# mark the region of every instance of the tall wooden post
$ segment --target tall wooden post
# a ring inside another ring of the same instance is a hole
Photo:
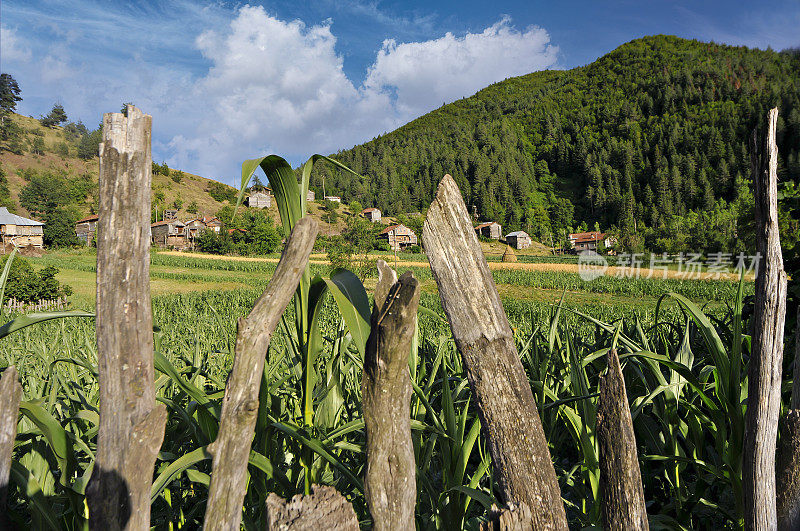
[[[778,224],[777,197],[777,148],[775,140],[778,109],[769,110],[765,133],[761,141],[756,131],[753,136],[752,149],[753,159],[752,164],[755,195],[756,247],[764,261],[755,283],[755,300],[753,320],[752,353],[749,365],[748,386],[748,404],[745,422],[743,457],[743,499],[745,528],[752,530],[775,529],[777,525],[775,476],[777,431],[781,399],[781,382],[787,277],[783,267]]]
[[[317,222],[309,217],[303,217],[295,225],[273,276],[269,284],[247,317],[239,319],[233,366],[227,383],[223,400],[218,437],[208,448],[213,457],[212,472],[204,524],[205,530],[240,530],[243,500],[246,492],[248,459],[251,448],[259,405],[258,397],[268,345],[272,334],[294,293],[306,267],[318,230]]]
[[[11,529],[11,523],[8,519],[6,507],[13,447],[17,432],[18,412],[22,389],[19,380],[17,371],[14,366],[10,366],[2,374],[0,378],[0,529]]]
[[[567,529],[567,522],[556,475],[530,385],[521,363],[508,320],[458,187],[450,175],[445,175],[438,188],[436,197],[429,209],[423,230],[423,241],[444,309],[447,315],[455,341],[463,357],[471,390],[475,397],[483,431],[487,436],[503,502],[526,506],[530,509],[533,529]]]
[[[597,416],[597,434],[599,442],[600,486],[601,496],[601,512],[604,529],[648,530],[649,526],[638,459],[636,442],[623,374],[616,350],[610,349],[607,356],[608,364],[607,372],[600,376]]]
[[[410,401],[412,389],[408,361],[415,329],[420,292],[419,283],[409,271],[398,280],[395,272],[381,259],[378,266],[380,276],[376,287],[371,332],[367,342],[362,381],[363,406],[366,437],[366,459],[365,495],[376,531],[402,529],[413,529],[416,498],[416,470],[410,423]]]
[[[126,114],[106,113],[103,119],[103,142],[100,146],[100,201],[97,240],[97,273],[96,330],[98,350],[100,401],[100,418],[96,459],[92,476],[87,491],[91,528],[96,529],[118,529],[145,530],[150,528],[150,493],[156,456],[163,439],[166,417],[166,407],[155,402],[152,317],[149,276],[151,165],[151,132],[152,118],[130,104]]]

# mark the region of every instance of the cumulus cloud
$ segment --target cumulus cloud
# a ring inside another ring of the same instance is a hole
[[[309,27],[300,20],[283,21],[269,14],[261,7],[246,6],[241,9],[225,31],[206,31],[196,39],[196,45],[212,66],[196,87],[198,99],[208,103],[203,107],[208,113],[191,137],[185,133],[174,137],[170,145],[183,164],[198,164],[204,168],[214,165],[208,157],[235,152],[239,159],[273,151],[286,154],[296,162],[313,152],[325,153],[352,146],[396,127],[442,104],[473,93],[488,84],[513,76],[556,65],[558,49],[550,44],[548,32],[535,26],[518,32],[507,17],[481,32],[458,37],[450,33],[436,40],[398,44],[392,40],[385,41],[361,86],[356,87],[343,71],[343,58],[335,51],[336,41],[329,22]]]
[[[371,139],[445,103],[470,94],[495,81],[555,65],[558,52],[545,30],[534,26],[518,31],[507,17],[479,32],[456,35],[449,33],[432,40],[412,42],[385,41],[375,53],[362,83],[347,75],[331,20],[311,25],[299,20],[283,20],[260,6],[245,5],[232,12],[216,4],[200,8],[192,1],[174,0],[170,17],[151,6],[152,14],[116,10],[109,16],[105,8],[90,0],[60,0],[73,3],[75,18],[56,8],[45,14],[23,4],[11,5],[11,18],[41,20],[40,24],[26,33],[2,27],[2,61],[22,84],[25,110],[30,113],[45,112],[55,99],[63,103],[72,120],[81,117],[91,126],[103,111],[116,111],[123,102],[131,101],[153,116],[153,154],[173,166],[232,184],[243,159],[278,152],[295,165],[314,153],[331,153]],[[95,42],[117,43],[116,47],[95,48]],[[134,28],[120,34],[119,27]]]
[[[397,44],[393,39],[385,40],[364,84],[368,90],[396,94],[396,106],[402,115],[414,115],[428,111],[443,103],[470,95],[487,85],[506,78],[556,66],[559,48],[550,44],[549,34],[542,28],[532,26],[523,31],[514,29],[509,18],[505,17],[480,33],[468,33],[463,37],[456,37],[451,32],[438,39],[421,42]]]

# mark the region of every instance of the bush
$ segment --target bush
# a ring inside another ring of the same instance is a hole
[[[388,242],[383,240],[375,240],[373,244],[373,249],[379,251],[383,251],[387,252],[392,250]]]
[[[184,175],[182,171],[172,171],[170,175],[171,178],[173,182],[178,183],[182,182],[183,175]]]
[[[12,263],[4,294],[3,305],[10,298],[25,302],[37,302],[41,300],[50,300],[71,295],[73,290],[67,285],[61,285],[55,277],[60,270],[52,266],[48,266],[37,272],[25,258],[16,257]],[[4,267],[8,257],[3,257],[0,261],[0,268]]]
[[[192,201],[187,207],[186,211],[193,214],[197,214],[199,207],[196,201]]]
[[[416,253],[421,253],[422,251],[421,247],[418,245],[412,245],[406,250],[408,251],[406,252],[418,254]]]
[[[227,201],[230,203],[235,203],[237,196],[237,190],[222,183],[221,183],[215,181],[210,183],[207,191],[213,199],[219,202]]]

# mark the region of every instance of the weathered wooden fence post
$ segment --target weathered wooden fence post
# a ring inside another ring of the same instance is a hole
[[[599,444],[601,511],[604,529],[648,530],[649,526],[638,459],[636,442],[623,374],[616,350],[610,349],[607,356],[608,366],[607,372],[600,376],[597,416],[597,433]]]
[[[510,327],[498,293],[457,185],[450,175],[445,175],[438,188],[436,197],[429,209],[423,230],[423,242],[456,343],[463,357],[471,390],[475,397],[483,430],[487,437],[503,501],[526,505],[530,510],[533,529],[567,529],[567,522],[558,484],[532,391],[518,354]]]
[[[212,472],[204,524],[205,530],[239,530],[246,487],[248,457],[250,453],[259,404],[258,397],[266,354],[271,336],[290,300],[306,267],[318,230],[317,222],[307,216],[296,222],[275,272],[266,289],[256,302],[249,315],[239,319],[233,366],[227,383],[222,405],[219,431],[217,438],[208,448],[213,457]]]
[[[781,399],[781,382],[787,278],[783,266],[779,234],[777,203],[777,148],[775,139],[778,108],[769,111],[764,138],[760,140],[757,131],[753,133],[752,152],[752,166],[755,195],[756,247],[764,261],[755,283],[755,303],[753,319],[752,355],[749,362],[748,405],[746,414],[743,455],[743,488],[744,522],[746,529],[757,530],[775,529],[777,525],[775,476],[777,431]]]
[[[0,529],[11,529],[11,524],[8,520],[6,508],[8,490],[13,447],[17,432],[19,402],[20,402],[22,389],[15,366],[8,366],[0,378]]]
[[[145,530],[150,528],[150,493],[156,456],[163,440],[166,417],[166,407],[155,402],[152,317],[149,277],[151,166],[151,117],[130,104],[126,114],[108,113],[103,116],[103,142],[100,146],[100,197],[97,246],[97,272],[96,329],[98,353],[100,400],[100,418],[95,466],[87,491],[91,528],[107,530],[120,529]]]
[[[779,531],[787,531],[800,529],[800,307],[798,307],[796,323],[796,330],[794,350],[794,360],[793,383],[790,408],[784,420],[781,435],[781,440],[778,450],[778,464],[776,472],[777,501],[776,506],[778,525]]]
[[[366,459],[365,496],[372,516],[374,530],[413,529],[416,497],[416,470],[410,423],[410,401],[412,390],[408,361],[415,329],[420,292],[419,283],[409,271],[397,279],[396,273],[382,260],[378,260],[379,279],[375,291],[375,302],[371,320],[371,332],[367,342],[362,381],[363,411],[366,433]]]

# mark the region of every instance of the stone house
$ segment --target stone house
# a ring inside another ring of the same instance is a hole
[[[75,230],[77,238],[85,245],[90,246],[95,237],[98,219],[98,215],[89,216],[77,221],[76,224]]]
[[[267,192],[254,192],[249,195],[245,202],[248,207],[261,208],[267,208],[271,207],[272,203],[272,196]]]
[[[311,202],[315,201],[315,192],[312,190],[308,190],[306,197],[306,201],[310,201]]]
[[[6,207],[0,207],[0,237],[4,246],[9,244],[18,247],[23,247],[30,246],[43,248],[43,231],[44,223],[10,213]]]
[[[385,228],[376,238],[387,241],[391,249],[395,251],[399,251],[411,246],[417,245],[418,241],[417,236],[413,231],[404,225],[400,224],[396,224]]]
[[[532,244],[532,239],[526,232],[522,231],[514,231],[506,236],[506,243],[510,246],[516,249],[522,249],[529,248]]]
[[[501,238],[502,234],[501,225],[495,222],[488,222],[477,225],[474,229],[478,235],[488,238],[498,240]]]

